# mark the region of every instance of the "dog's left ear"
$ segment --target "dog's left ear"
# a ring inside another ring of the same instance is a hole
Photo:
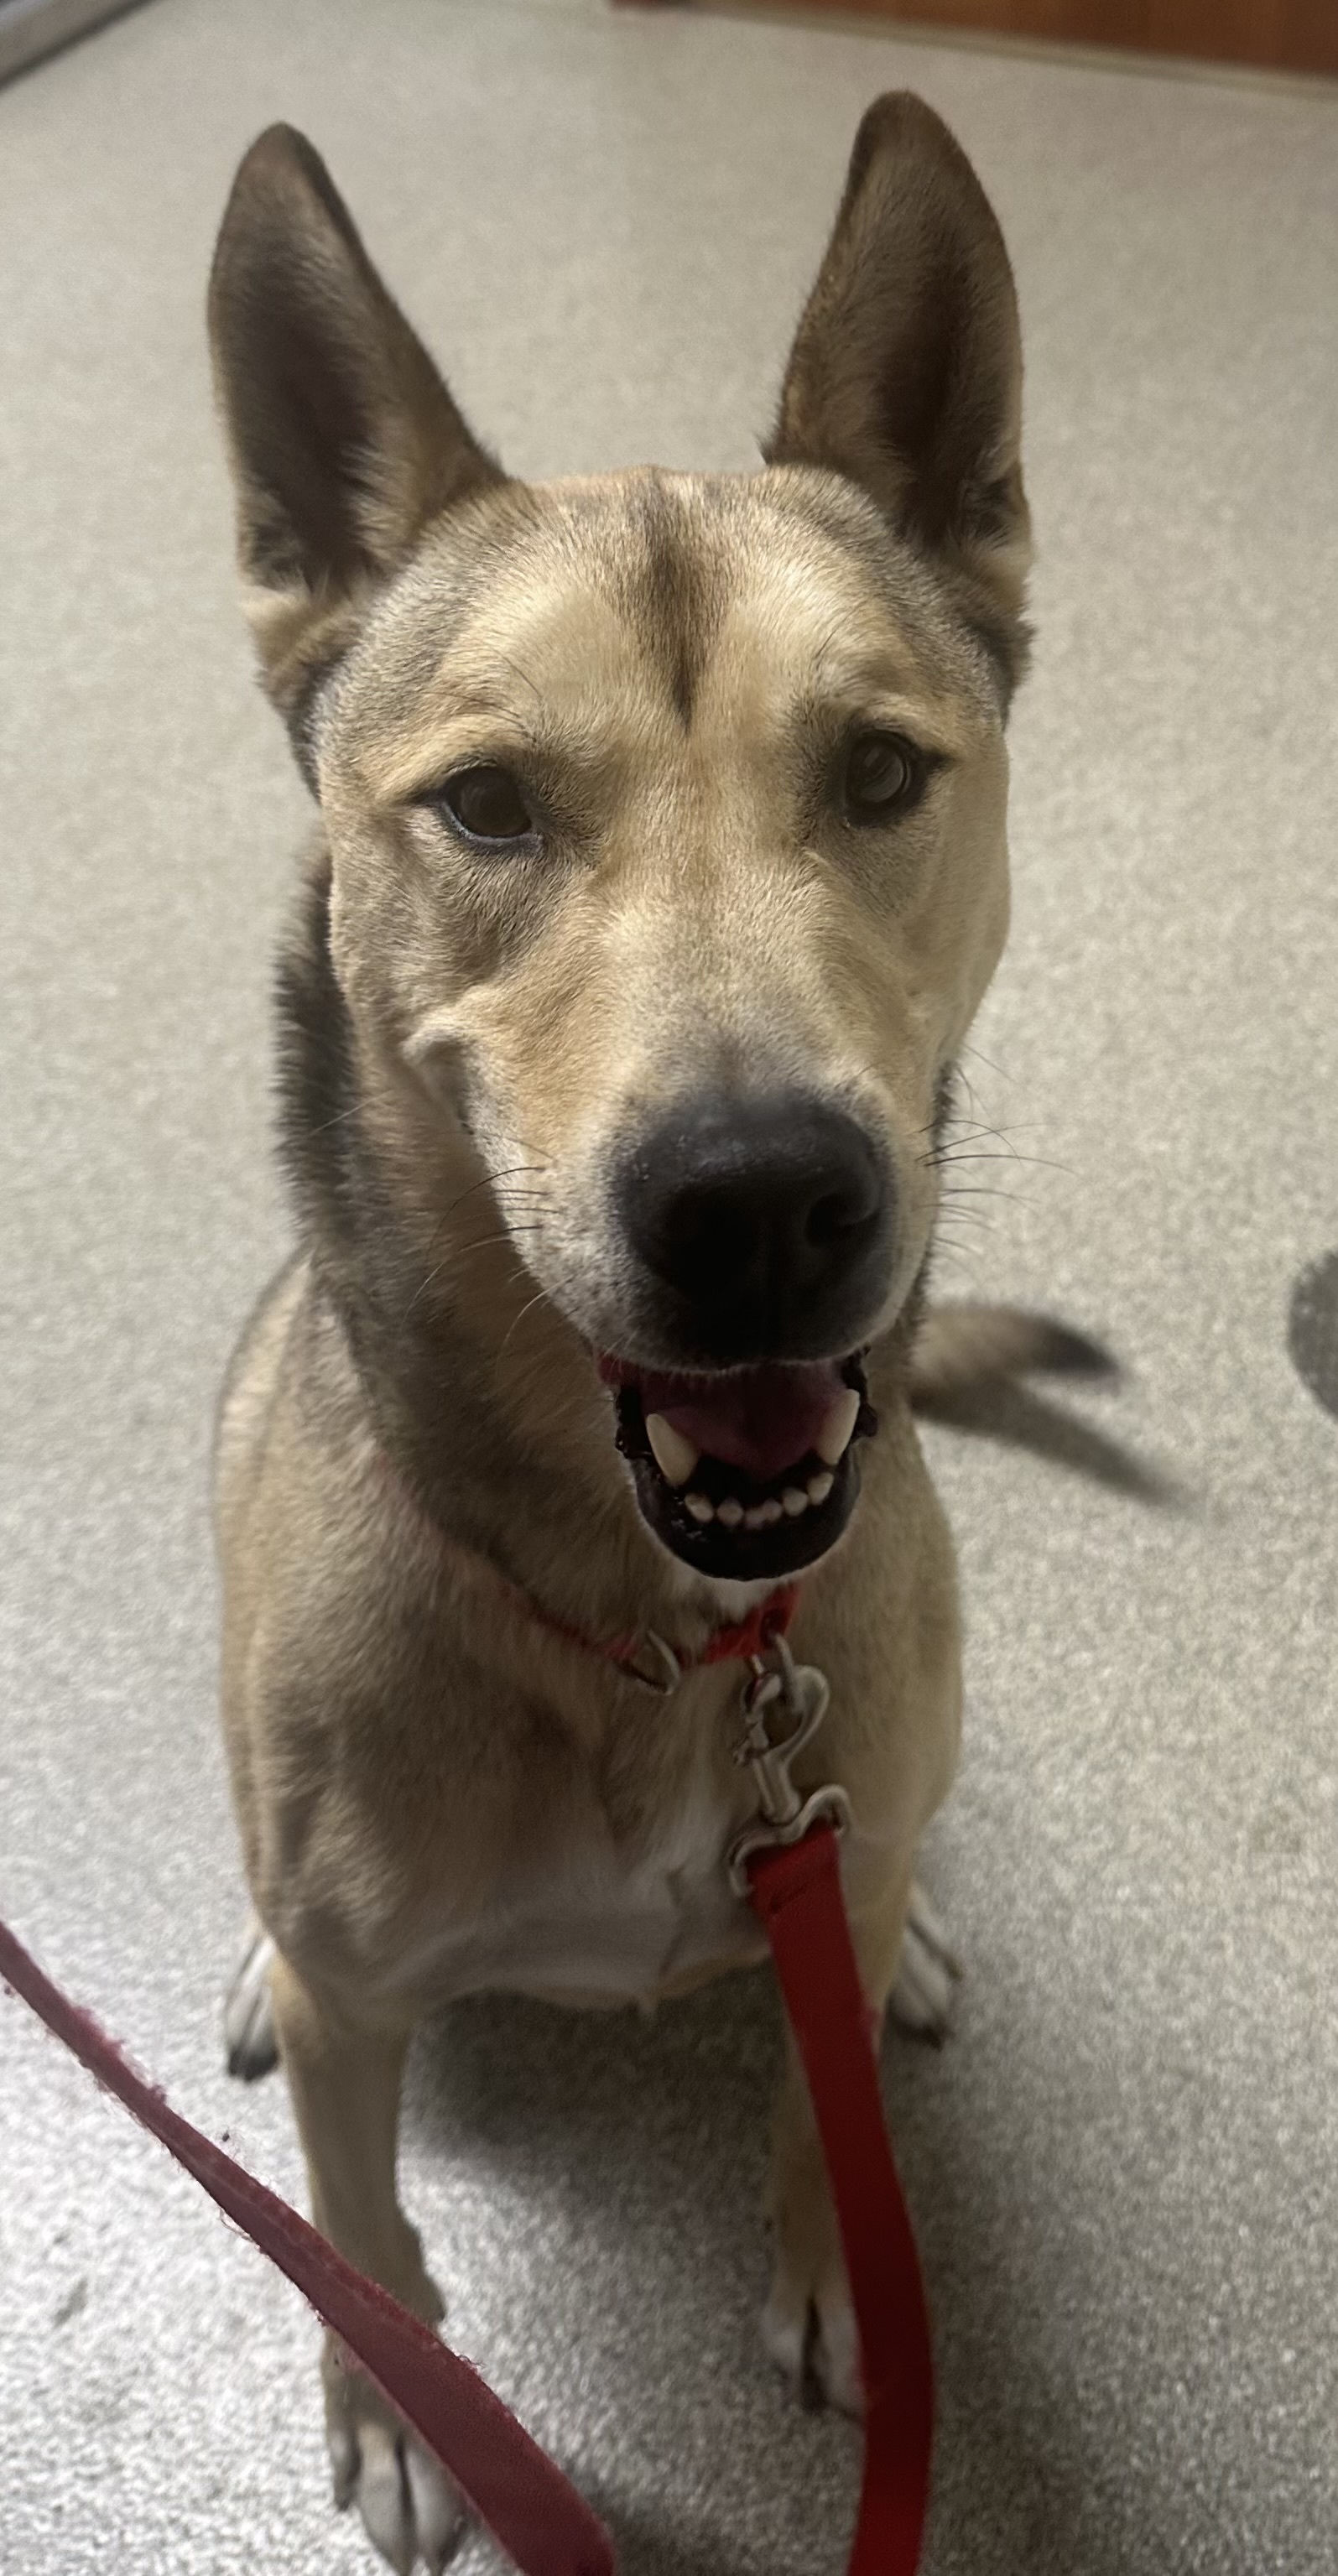
[[[1021,677],[1028,642],[1021,612],[1030,551],[1029,519],[1020,466],[1021,343],[1015,289],[999,225],[967,157],[937,115],[912,93],[890,93],[873,104],[861,123],[831,241],[800,323],[787,371],[768,462],[828,467],[862,486],[904,535],[955,579],[968,615],[984,630],[1008,681]]]
[[[305,766],[302,717],[315,685],[350,643],[372,594],[404,563],[429,522],[502,477],[498,466],[472,436],[424,347],[386,291],[318,154],[297,130],[278,124],[261,135],[239,167],[220,232],[210,281],[209,322],[216,383],[236,485],[240,563],[268,692],[287,718]]]

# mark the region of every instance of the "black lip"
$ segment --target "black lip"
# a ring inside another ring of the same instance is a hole
[[[862,1364],[858,1357],[840,1364],[840,1377],[859,1392],[863,1403],[851,1441],[833,1475],[833,1486],[825,1501],[793,1519],[786,1517],[764,1530],[725,1529],[717,1522],[701,1525],[686,1511],[683,1493],[667,1484],[649,1449],[640,1396],[634,1384],[618,1389],[616,1444],[629,1465],[639,1508],[651,1532],[669,1552],[701,1574],[726,1581],[779,1580],[810,1565],[833,1547],[849,1523],[860,1493],[859,1442],[876,1434],[878,1418],[869,1403]],[[824,1464],[815,1455],[762,1484],[707,1457],[693,1474],[690,1488],[716,1500],[724,1492],[736,1493],[747,1508],[816,1471]]]

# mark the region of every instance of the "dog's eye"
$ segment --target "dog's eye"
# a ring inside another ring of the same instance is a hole
[[[536,829],[534,816],[519,783],[507,769],[494,765],[482,765],[454,774],[437,792],[434,800],[464,835],[472,840],[493,844],[509,844],[530,837]]]
[[[878,823],[908,809],[917,800],[926,780],[926,765],[914,745],[893,734],[870,732],[857,736],[847,755],[844,779],[844,799],[848,818],[855,823]]]

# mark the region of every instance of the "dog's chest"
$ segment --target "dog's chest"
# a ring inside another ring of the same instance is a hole
[[[665,1813],[658,1832],[633,1853],[619,1846],[593,1801],[500,1871],[486,1902],[465,1921],[442,1919],[415,1948],[394,1982],[428,1987],[438,1999],[489,1989],[523,1992],[588,2005],[646,2003],[698,1975],[755,1960],[765,1948],[752,1912],[730,1889],[725,1855],[738,1826],[738,1811],[704,1770]]]

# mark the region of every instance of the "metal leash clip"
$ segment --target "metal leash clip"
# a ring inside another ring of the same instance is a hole
[[[776,1636],[763,1656],[751,1657],[751,1676],[743,1691],[744,1734],[735,1749],[735,1761],[751,1768],[759,1797],[759,1818],[739,1835],[729,1851],[727,1867],[732,1890],[741,1897],[749,1896],[748,1860],[759,1850],[799,1843],[817,1822],[828,1821],[842,1834],[853,1821],[847,1792],[835,1783],[820,1787],[804,1799],[791,1778],[791,1767],[822,1725],[829,1701],[829,1681],[817,1667],[797,1664],[784,1636]],[[767,1713],[778,1703],[795,1722],[791,1732],[777,1743],[769,1731]]]
[[[618,1658],[618,1668],[625,1676],[656,1696],[670,1697],[683,1680],[685,1667],[677,1651],[655,1629],[647,1628],[642,1633],[641,1644],[654,1660],[656,1669],[646,1670],[634,1655]]]

